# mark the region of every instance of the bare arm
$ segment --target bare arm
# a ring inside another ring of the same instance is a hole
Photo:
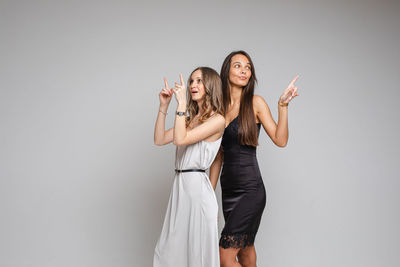
[[[274,120],[267,104],[264,99],[260,96],[254,96],[253,101],[253,106],[256,111],[257,117],[260,122],[268,135],[271,139],[277,146],[282,147],[286,146],[288,139],[288,116],[287,107],[279,107],[279,114],[278,125]]]
[[[210,168],[209,177],[211,183],[215,191],[218,180],[222,166],[223,160],[223,154],[221,146]]]
[[[166,131],[165,128],[165,118],[167,113],[168,107],[172,97],[172,92],[173,91],[168,88],[168,84],[166,78],[164,78],[165,86],[162,90],[159,95],[160,101],[159,111],[157,117],[154,132],[154,143],[159,146],[167,144],[172,142],[173,140],[173,127]]]
[[[278,103],[278,123],[276,123],[272,117],[270,110],[267,104],[264,99],[260,96],[254,96],[253,101],[253,106],[256,112],[258,120],[262,123],[263,127],[268,135],[275,144],[280,147],[284,147],[287,145],[289,133],[288,132],[288,103],[297,95],[297,89],[294,85],[298,77],[297,75],[282,95]]]
[[[171,143],[173,140],[173,128],[171,128],[167,130],[165,130],[165,114],[159,112],[156,121],[155,129],[154,134],[154,144],[158,145],[159,146],[165,145]]]
[[[193,129],[187,130],[186,125],[185,116],[175,115],[175,120],[173,134],[173,140],[174,144],[179,146],[191,144],[199,142],[199,141],[208,139],[210,141],[214,141],[221,137],[223,133],[225,125],[225,120],[223,116],[219,114],[215,114],[215,115],[211,117],[205,122],[198,126]],[[176,99],[178,103],[177,110],[179,112],[186,112],[186,87],[185,87],[182,75],[180,75],[181,84],[175,84],[174,92]]]
[[[193,129],[188,130],[185,124],[185,120],[184,116],[180,116],[176,115],[174,128],[173,139],[174,144],[179,146],[183,145],[187,145],[196,143],[202,140],[214,141],[221,137],[223,133],[225,124],[225,120],[222,115],[216,114],[205,122],[198,126]]]

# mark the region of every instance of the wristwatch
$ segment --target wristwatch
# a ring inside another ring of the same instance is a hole
[[[176,115],[181,116],[183,116],[187,113],[182,111],[178,111],[177,110]]]

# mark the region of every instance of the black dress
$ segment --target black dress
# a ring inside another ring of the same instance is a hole
[[[265,189],[260,172],[256,156],[256,147],[240,144],[238,138],[238,118],[236,117],[227,127],[223,135],[222,144],[224,155],[224,162],[220,180],[222,191],[222,201],[225,224],[219,244],[222,248],[242,248],[253,245],[255,238],[266,202],[266,194]],[[257,124],[259,133],[260,128],[260,124]]]

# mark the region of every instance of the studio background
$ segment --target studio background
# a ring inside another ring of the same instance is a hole
[[[186,80],[194,67],[206,65],[219,71],[226,54],[242,48],[252,56],[259,82],[255,92],[265,98],[276,120],[278,98],[291,80],[298,74],[299,95],[289,106],[289,143],[285,149],[274,146],[264,131],[259,136],[258,159],[267,192],[267,204],[256,241],[259,266],[302,267],[400,267],[399,121],[400,3],[394,0],[305,1],[158,1],[2,1],[0,8],[0,267],[105,267],[152,266],[153,251],[162,226],[174,174],[174,145],[156,147],[153,143],[153,131],[164,75],[172,85],[182,72]],[[174,99],[169,110],[167,126],[173,126]],[[220,229],[223,225],[223,216],[220,210]],[[216,197],[220,200],[219,184]]]

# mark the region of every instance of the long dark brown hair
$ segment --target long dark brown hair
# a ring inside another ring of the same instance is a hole
[[[206,121],[212,114],[214,112],[223,115],[225,114],[224,109],[222,88],[222,84],[221,79],[219,75],[214,69],[207,67],[197,67],[190,75],[187,84],[189,88],[192,81],[192,75],[195,71],[200,70],[202,74],[202,82],[205,88],[205,100],[203,101],[202,108],[205,111],[199,119],[199,122],[202,123]],[[193,101],[189,90],[187,95],[188,103],[188,116],[186,122],[186,126],[188,126],[199,111],[198,105],[196,101]]]
[[[249,55],[243,50],[239,50],[230,53],[225,59],[221,68],[220,74],[222,82],[223,99],[225,111],[228,111],[231,102],[230,89],[230,85],[229,74],[231,66],[231,61],[232,57],[238,54],[244,55],[249,60],[251,67],[251,75],[247,84],[247,85],[242,88],[242,92],[240,102],[240,106],[238,118],[239,127],[238,132],[239,143],[243,145],[258,146],[258,129],[256,124],[256,120],[253,109],[253,102],[254,90],[257,80],[256,78],[254,65]]]

